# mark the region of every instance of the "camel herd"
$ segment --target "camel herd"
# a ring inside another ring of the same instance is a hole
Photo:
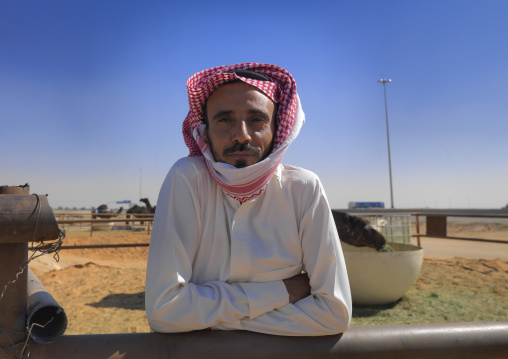
[[[155,213],[156,206],[152,207],[148,198],[144,198],[139,200],[145,204],[145,206],[134,205],[126,211],[127,215],[126,216],[127,220],[132,215],[135,217],[140,217],[139,214],[143,215],[147,214],[151,214]],[[92,218],[94,219],[98,217],[107,219],[116,217],[123,212],[123,206],[116,212],[108,208],[107,204],[103,204],[96,208],[92,208]]]

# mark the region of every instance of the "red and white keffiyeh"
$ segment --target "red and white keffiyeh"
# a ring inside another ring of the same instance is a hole
[[[281,161],[290,143],[296,138],[305,119],[296,90],[296,84],[291,74],[282,68],[271,64],[249,63],[242,63],[233,65],[216,67],[196,73],[187,80],[187,85],[190,110],[183,123],[183,134],[185,142],[190,151],[189,156],[204,156],[210,173],[227,195],[243,203],[258,196],[262,193]],[[205,126],[202,121],[204,104],[213,91],[220,86],[235,79],[243,81],[256,87],[273,101],[279,104],[277,116],[277,127],[272,152],[267,158],[251,166],[240,168],[221,162],[216,162],[209,148],[203,139],[203,133]],[[273,81],[263,81],[242,77],[231,71],[248,70],[268,77]]]

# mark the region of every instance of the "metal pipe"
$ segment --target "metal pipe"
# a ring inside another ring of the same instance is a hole
[[[432,235],[420,234],[416,234],[412,236],[414,236],[443,239],[458,240],[475,241],[482,242],[497,243],[508,244],[508,240],[484,239],[480,238],[464,237],[448,236]]]
[[[70,249],[96,249],[113,248],[117,248],[138,247],[148,247],[150,243],[133,243],[129,244],[115,244],[93,245],[75,245],[61,246],[60,248],[61,250]]]
[[[25,195],[29,195],[29,186],[27,182],[25,185],[17,186],[10,186],[4,185],[0,186],[0,194],[8,194]]]
[[[28,294],[27,306],[28,306],[26,323],[29,330],[30,337],[35,341],[42,344],[47,344],[55,341],[63,335],[67,327],[67,317],[64,310],[47,290],[31,270],[29,268],[28,275],[27,296]]]
[[[57,342],[45,345],[30,343],[30,359],[51,359],[57,357],[79,359],[127,359],[148,358],[195,359],[215,357],[251,359],[252,358],[278,358],[285,357],[294,359],[325,358],[405,358],[418,359],[441,358],[458,359],[487,358],[492,359],[508,357],[508,322],[484,322],[480,323],[452,323],[397,325],[359,326],[351,327],[342,335],[314,337],[288,337],[262,334],[243,331],[199,331],[187,333],[171,334],[154,333],[64,336]]]
[[[85,223],[105,223],[126,222],[133,222],[148,221],[152,221],[153,219],[153,215],[149,217],[138,218],[134,218],[130,219],[126,218],[121,218],[115,217],[115,219],[94,219],[72,220],[62,220],[58,221],[58,224],[64,224]]]
[[[60,231],[52,210],[48,203],[47,195],[30,195],[0,194],[0,243],[23,243],[45,241],[57,239],[60,235]]]

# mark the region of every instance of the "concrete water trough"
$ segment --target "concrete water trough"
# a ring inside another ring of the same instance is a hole
[[[388,242],[389,246],[393,248],[394,252],[379,252],[372,248],[366,247],[357,247],[341,242],[350,283],[353,303],[361,305],[379,305],[392,303],[400,299],[413,285],[416,280],[421,269],[423,258],[423,248],[408,244],[394,243]]]

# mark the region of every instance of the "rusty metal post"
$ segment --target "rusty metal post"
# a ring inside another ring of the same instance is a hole
[[[52,210],[48,203],[47,195],[20,195],[12,194],[4,195],[0,194],[1,198],[0,207],[0,243],[17,243],[40,242],[48,240],[52,240],[59,237],[60,231]]]
[[[426,220],[426,236],[432,236],[434,235],[440,237],[447,237],[447,215],[427,215]]]
[[[39,242],[57,239],[60,237],[60,232],[52,210],[47,201],[46,196],[30,195],[28,185],[22,186],[0,186],[0,358],[10,358],[14,355],[20,357],[27,335],[26,318],[27,306],[28,242]]]
[[[421,247],[420,236],[420,229],[419,216],[418,214],[414,217],[416,217],[416,224],[417,240],[417,244],[420,248]]]
[[[27,296],[27,271],[21,271],[21,266],[28,260],[28,242],[24,243],[7,243],[2,241],[3,237],[0,237],[0,326],[3,332],[0,332],[0,351],[4,348],[12,347],[15,344],[22,342],[26,337],[26,322]],[[0,186],[0,195],[4,196],[17,195],[29,195],[29,185],[23,186]]]

